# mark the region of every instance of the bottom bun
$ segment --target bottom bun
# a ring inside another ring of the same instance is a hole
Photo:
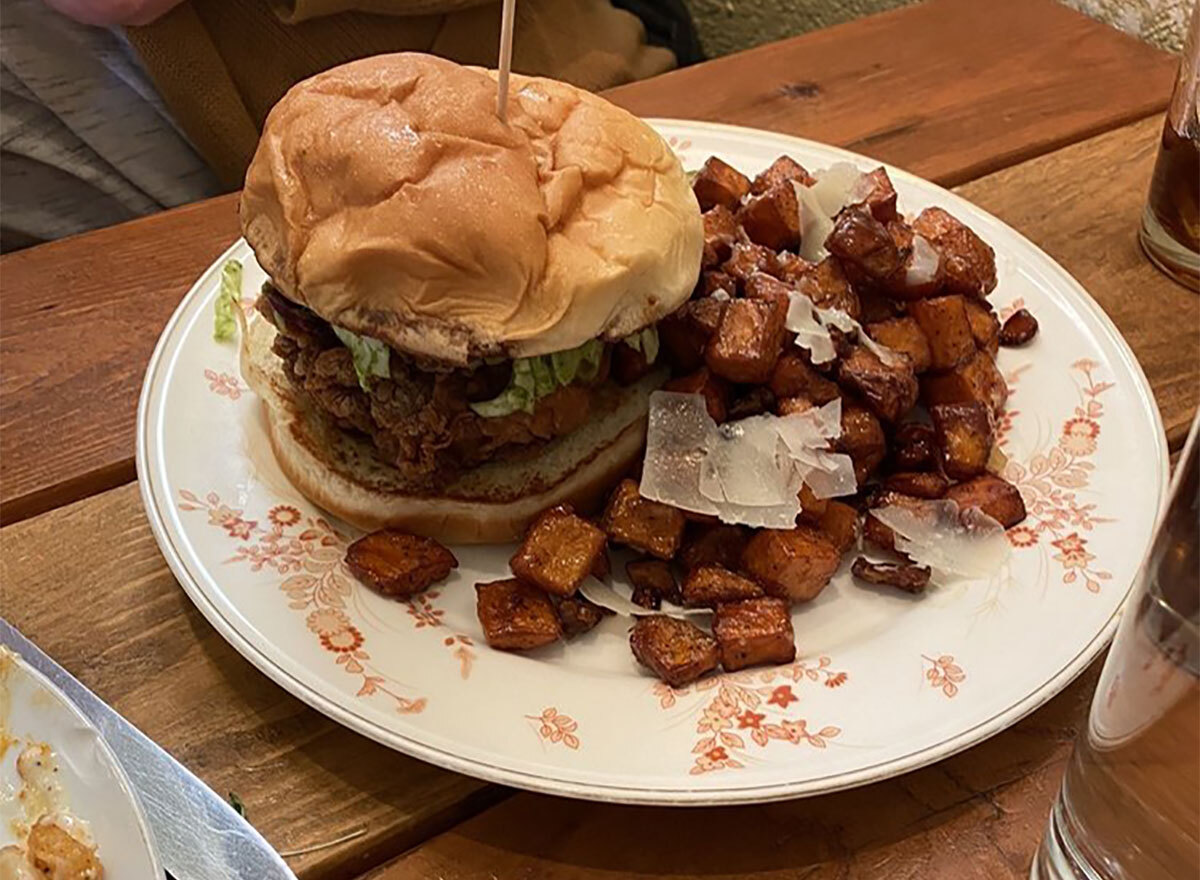
[[[366,530],[395,527],[450,543],[473,544],[519,541],[531,521],[548,507],[567,502],[584,511],[596,508],[614,484],[636,466],[644,448],[648,399],[664,378],[653,374],[637,384],[600,396],[600,411],[581,429],[549,443],[532,457],[489,463],[465,473],[449,485],[436,491],[413,489],[395,468],[379,460],[370,441],[343,431],[294,393],[278,359],[269,348],[276,331],[266,320],[254,320],[243,335],[242,375],[263,401],[271,443],[278,463],[286,476],[308,500],[350,524]]]

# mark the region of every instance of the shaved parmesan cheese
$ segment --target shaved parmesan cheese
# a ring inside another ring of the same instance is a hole
[[[723,522],[770,528],[791,528],[800,509],[798,493],[804,483],[820,498],[853,494],[857,490],[851,458],[828,451],[829,442],[841,435],[841,399],[806,412],[785,416],[761,415],[717,426],[708,414],[703,395],[656,391],[650,398],[648,438],[640,490],[641,496],[689,511],[717,516]]]
[[[970,580],[989,580],[997,576],[1006,565],[1011,551],[1002,525],[976,508],[962,510],[951,500],[924,501],[919,507],[888,506],[870,511],[871,515],[894,532],[896,549],[912,558],[916,563],[930,567],[939,583],[956,577]]]
[[[1003,477],[1008,465],[1008,458],[998,443],[992,446],[986,466],[987,471],[997,476]]]
[[[846,206],[864,202],[871,190],[871,180],[852,163],[840,162],[812,173],[816,181],[809,187],[793,182],[800,206],[801,224],[801,240],[800,257],[816,263],[829,254],[824,244],[834,226],[833,219]]]
[[[706,444],[708,434],[716,428],[702,395],[660,391],[651,394],[648,419],[647,445],[639,493],[644,497],[664,502],[684,510],[716,516],[719,509],[700,492],[701,469],[707,455]]]
[[[864,181],[865,175],[854,165],[847,162],[837,162],[827,168],[812,173],[816,180],[811,188],[824,213],[829,217],[834,217],[846,206],[865,199],[869,191],[869,181]]]
[[[940,263],[940,255],[924,237],[918,234],[914,236],[911,257],[906,269],[905,285],[909,287],[918,287],[931,283],[935,277]]]
[[[786,329],[795,334],[795,345],[809,350],[813,364],[823,364],[831,361],[837,356],[828,330],[817,318],[818,311],[809,297],[795,291],[789,291],[789,307],[785,322]]]
[[[585,599],[618,615],[626,617],[648,616],[661,613],[673,617],[684,618],[690,615],[701,615],[713,613],[711,608],[684,608],[668,604],[663,605],[661,611],[651,610],[634,603],[611,586],[589,576],[579,587],[579,592]]]
[[[811,448],[795,455],[794,459],[803,471],[803,481],[818,500],[853,495],[858,489],[853,462],[849,455]]]
[[[834,225],[830,215],[826,213],[812,188],[804,186],[798,182],[792,181],[799,205],[801,229],[801,246],[798,255],[811,262],[818,262],[829,254],[823,245],[832,231]]]
[[[795,334],[795,345],[809,351],[812,364],[818,365],[830,362],[836,357],[836,351],[828,328],[833,327],[844,333],[856,338],[860,345],[872,352],[884,363],[890,366],[898,366],[902,360],[900,355],[872,339],[857,321],[841,310],[817,308],[809,297],[797,291],[789,291],[789,308],[785,321],[785,328]]]

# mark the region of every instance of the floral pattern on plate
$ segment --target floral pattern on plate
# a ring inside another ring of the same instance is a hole
[[[1053,696],[1103,649],[1148,542],[1166,483],[1165,445],[1151,392],[1127,347],[1100,310],[1060,267],[1011,229],[955,195],[896,169],[889,169],[906,214],[937,203],[959,216],[996,249],[1000,281],[993,299],[1006,312],[1023,304],[1037,316],[1042,332],[1027,347],[1000,351],[998,364],[1015,391],[998,426],[1009,468],[1032,515],[1008,535],[1014,549],[1008,578],[983,587],[967,584],[914,597],[861,588],[844,569],[818,598],[794,609],[798,664],[711,677],[679,691],[657,686],[640,671],[628,648],[628,622],[609,617],[585,636],[523,656],[487,648],[475,614],[474,583],[506,575],[510,547],[454,548],[461,565],[445,582],[405,603],[358,586],[340,562],[352,532],[300,498],[274,463],[259,402],[238,377],[237,346],[213,342],[211,304],[224,258],[245,260],[244,291],[255,291],[265,276],[240,241],[201,278],[168,325],[149,367],[139,418],[139,480],[152,528],[179,582],[212,625],[266,675],[338,722],[416,757],[493,781],[559,794],[640,803],[739,803],[801,796],[869,782],[935,761],[995,733]],[[850,160],[867,169],[878,163],[827,146],[767,133],[706,123],[654,122],[693,166],[716,154],[751,175],[785,152],[810,169]]]
[[[828,724],[810,732],[807,719],[795,716],[791,706],[801,700],[792,687],[806,682],[823,683],[826,688],[839,688],[849,680],[848,673],[831,669],[831,658],[821,655],[814,664],[802,661],[767,669],[751,669],[704,678],[687,687],[675,688],[659,682],[651,688],[662,709],[670,710],[682,701],[688,702],[687,714],[700,714],[694,728],[701,736],[692,746],[695,762],[688,772],[693,775],[720,770],[744,769],[750,743],[762,748],[775,741],[824,749],[829,741],[841,734],[840,728]],[[698,700],[684,700],[689,697],[702,697]]]

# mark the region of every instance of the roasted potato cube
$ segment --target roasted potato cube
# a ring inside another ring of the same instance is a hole
[[[798,494],[801,506],[799,517],[800,522],[814,526],[818,526],[826,511],[829,503],[829,499],[817,498],[810,487],[806,484],[802,484]]]
[[[907,306],[928,340],[931,355],[930,367],[935,370],[949,370],[970,359],[977,351],[963,296],[943,296],[914,302]]]
[[[1038,330],[1038,323],[1036,319],[1028,310],[1021,308],[1010,315],[999,332],[999,343],[1007,347],[1014,347],[1026,344],[1035,336]]]
[[[736,216],[748,238],[753,242],[777,251],[797,249],[800,243],[800,209],[795,191],[790,183],[784,182],[775,185],[761,195],[750,195]]]
[[[580,595],[560,598],[556,604],[558,614],[564,634],[569,637],[579,635],[589,631],[599,624],[603,617],[613,614],[609,610],[596,605]]]
[[[706,364],[713,373],[735,382],[760,384],[767,382],[781,353],[786,333],[785,323],[787,312],[787,305],[779,301],[736,299],[729,302],[716,333],[710,341],[705,354]]]
[[[604,532],[593,524],[575,515],[569,506],[561,505],[543,512],[529,529],[523,542],[510,560],[510,567],[517,577],[548,592],[563,596],[573,594],[585,578],[592,573],[599,557],[604,553],[606,541]]]
[[[631,479],[625,479],[615,489],[603,514],[602,525],[612,540],[669,561],[676,553],[680,545],[686,520],[681,510],[640,497],[636,483]]]
[[[775,409],[776,399],[774,395],[768,387],[760,385],[756,386],[743,387],[740,393],[730,402],[726,418],[730,421],[734,421],[765,413],[771,412]]]
[[[827,536],[840,553],[844,553],[854,545],[857,539],[858,525],[858,512],[855,508],[848,504],[834,500],[830,500],[827,505],[818,527],[821,532]]]
[[[705,236],[702,263],[703,268],[708,269],[725,262],[731,255],[733,246],[738,240],[738,223],[733,212],[723,205],[718,205],[703,214],[703,223]]]
[[[907,422],[897,426],[892,436],[891,462],[895,469],[901,471],[921,471],[930,470],[936,467],[938,459],[936,435],[932,426],[918,422]]]
[[[632,385],[650,372],[653,367],[647,360],[643,352],[623,343],[617,343],[611,347],[610,366],[610,374],[617,383],[623,386]]]
[[[709,270],[703,272],[697,287],[697,292],[692,295],[696,297],[710,297],[719,290],[732,297],[737,291],[737,281],[730,275],[720,270]]]
[[[706,212],[716,206],[721,206],[735,211],[741,200],[750,190],[750,181],[746,176],[715,156],[709,158],[697,174],[692,183],[694,193],[702,211]]]
[[[940,473],[934,472],[911,471],[895,473],[887,476],[884,482],[885,489],[907,495],[928,499],[937,499],[944,496],[950,484],[948,479]]]
[[[708,297],[689,301],[659,322],[658,329],[661,347],[666,361],[682,372],[691,372],[704,364],[704,353],[710,339],[719,325],[726,303],[715,298]]]
[[[814,271],[817,265],[793,253],[785,251],[777,254],[772,274],[781,280],[792,285],[797,284],[802,277]]]
[[[929,207],[922,211],[912,225],[915,232],[928,240],[941,255],[945,270],[945,285],[948,292],[984,297],[995,288],[997,279],[994,251],[968,227],[943,209],[936,207]]]
[[[756,583],[719,565],[702,565],[691,570],[684,579],[681,591],[684,603],[689,607],[714,607],[721,603],[763,596],[765,591]]]
[[[895,422],[915,405],[918,394],[918,382],[908,361],[894,365],[885,364],[873,353],[864,347],[856,345],[838,365],[838,379],[842,386],[859,394],[879,417],[888,422]]]
[[[941,404],[978,401],[987,404],[995,416],[1003,411],[1008,394],[1007,384],[992,358],[986,352],[980,351],[965,363],[954,369],[941,373],[927,373],[921,377],[921,402],[928,407]]]
[[[897,194],[885,168],[881,166],[864,175],[866,182],[869,186],[869,190],[863,203],[877,220],[883,223],[887,223],[896,219]]]
[[[611,563],[608,552],[607,547],[597,556],[591,571],[591,575],[602,581],[607,579],[611,573]]]
[[[476,584],[477,600],[477,613],[487,641],[491,647],[502,650],[528,650],[552,643],[562,636],[562,625],[551,599],[545,592],[516,578]]]
[[[432,538],[413,535],[394,529],[382,529],[368,534],[352,542],[346,549],[345,565],[356,578],[383,595],[402,598],[421,592],[437,581],[443,580],[458,564],[454,554]]]
[[[856,320],[861,319],[862,311],[859,297],[851,287],[840,262],[834,257],[826,257],[811,270],[795,280],[796,288],[799,292],[809,297],[816,306],[822,308],[831,308],[843,311]]]
[[[667,562],[656,559],[644,559],[626,563],[626,573],[635,592],[640,591],[678,605],[682,603],[682,597],[671,567]]]
[[[797,395],[795,396],[777,399],[776,406],[776,415],[785,416],[798,413],[802,413],[814,408],[816,404],[808,397],[804,395]]]
[[[1015,486],[1000,477],[988,474],[954,486],[948,490],[946,497],[956,502],[961,511],[974,506],[1006,528],[1010,528],[1022,522],[1026,516],[1026,510],[1021,494]]]
[[[851,570],[854,577],[874,585],[886,585],[893,586],[910,593],[921,593],[930,581],[931,569],[911,563],[882,562],[878,563],[872,562],[863,557],[858,557],[854,562]]]
[[[874,340],[887,348],[908,356],[914,372],[918,374],[930,369],[932,358],[929,342],[918,322],[911,316],[892,318],[866,325],[867,334]]]
[[[752,666],[791,663],[795,658],[796,650],[790,611],[787,602],[780,598],[763,597],[747,599],[717,606],[712,625],[722,667],[729,673]]]
[[[778,300],[787,301],[793,289],[791,285],[771,275],[761,272],[756,272],[749,276],[743,284],[743,293],[747,298],[764,300],[773,302]]]
[[[824,377],[808,364],[798,350],[789,350],[784,352],[776,363],[770,381],[770,389],[777,398],[803,396],[820,405],[830,402],[841,395],[836,383]]]
[[[925,509],[927,502],[923,499],[891,491],[883,491],[874,498],[863,522],[863,536],[866,541],[886,550],[895,551],[895,533],[871,514],[871,510],[892,506],[904,507],[919,511]]]
[[[717,668],[718,662],[717,640],[690,622],[662,615],[653,615],[639,618],[631,629],[630,642],[633,653],[638,662],[647,667],[661,680],[674,687],[683,687]]]
[[[634,586],[631,592],[630,600],[632,603],[649,610],[656,611],[661,608],[662,601],[662,597],[656,593],[644,587]]]
[[[883,287],[890,296],[898,300],[911,301],[938,295],[944,288],[944,262],[935,248],[922,237],[918,238],[908,224],[898,218],[887,223],[886,227],[901,256],[901,265],[896,272],[883,281]]]
[[[991,414],[986,404],[976,402],[934,405],[930,410],[941,455],[943,469],[949,477],[960,480],[976,476],[984,472],[990,455],[994,437]]]
[[[747,531],[741,526],[729,524],[721,524],[710,526],[693,526],[680,551],[678,561],[686,574],[699,566],[718,565],[731,570],[739,567],[742,553],[749,538]]]
[[[779,259],[775,251],[759,244],[738,242],[733,246],[731,256],[721,266],[722,270],[734,279],[740,285],[756,272],[760,272],[775,275],[779,267]]]
[[[687,375],[671,380],[664,384],[663,390],[684,393],[698,393],[704,396],[707,410],[710,416],[715,422],[720,423],[726,420],[729,394],[729,386],[724,380],[716,376],[705,366]]]
[[[977,348],[988,353],[994,358],[998,350],[1000,339],[1000,323],[986,300],[971,297],[964,300],[968,319]]]
[[[816,597],[827,584],[838,567],[840,560],[840,552],[827,535],[809,526],[801,525],[789,530],[760,530],[751,539],[743,552],[741,568],[762,586],[771,595],[793,601],[806,601]]]
[[[865,484],[868,477],[883,460],[887,450],[885,434],[879,421],[871,411],[854,400],[842,398],[841,433],[835,444],[837,450],[850,456],[853,461],[857,481],[860,486]]]
[[[720,299],[710,298],[709,299],[692,301],[686,304],[681,310],[686,309],[686,317],[699,333],[703,335],[706,340],[714,334],[719,326],[724,312],[725,304]]]
[[[803,166],[790,157],[785,155],[779,157],[766,169],[755,177],[751,185],[751,192],[755,194],[765,193],[776,185],[793,181],[803,186],[810,186],[816,182]]]
[[[854,266],[869,278],[882,281],[897,272],[903,264],[902,256],[886,227],[876,219],[867,208],[853,206],[842,209],[835,220],[833,229],[827,238],[825,245],[828,250],[847,264]]]
[[[879,290],[873,287],[863,287],[858,293],[861,314],[858,320],[865,325],[882,322],[901,314],[901,309],[896,301]]]

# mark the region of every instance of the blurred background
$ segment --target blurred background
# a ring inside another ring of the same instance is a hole
[[[268,110],[294,82],[355,58],[388,51],[427,51],[464,63],[495,66],[501,0],[74,0],[6,0],[0,12],[0,247],[5,252],[123,221],[239,188]],[[513,66],[516,71],[550,76],[599,90],[908,4],[908,0],[521,0],[517,5]],[[1178,52],[1187,24],[1187,0],[1064,0],[1068,5],[1161,48]]]
[[[701,46],[709,57],[740,51],[753,46],[840,23],[855,18],[906,5],[913,0],[685,0],[695,21]],[[1186,30],[1189,7],[1185,0],[1064,0],[1067,5],[1168,51],[1179,51]],[[1003,3],[995,3],[999,15],[1003,9]]]

